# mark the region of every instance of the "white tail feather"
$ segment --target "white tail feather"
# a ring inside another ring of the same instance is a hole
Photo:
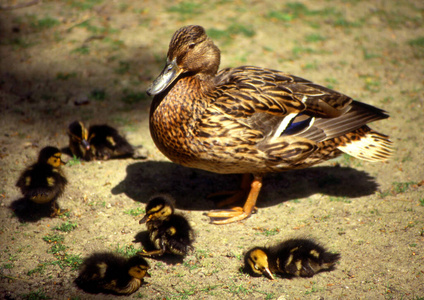
[[[372,131],[363,136],[359,140],[349,141],[346,145],[337,147],[342,151],[350,155],[360,159],[369,161],[374,162],[387,160],[391,155],[393,151],[391,146],[392,142],[384,135]]]

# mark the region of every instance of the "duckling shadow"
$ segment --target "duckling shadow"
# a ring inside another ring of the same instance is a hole
[[[242,177],[238,174],[217,174],[195,169],[187,168],[168,162],[147,161],[132,164],[127,167],[127,177],[111,190],[112,194],[125,194],[136,201],[146,203],[154,194],[165,193],[172,195],[176,200],[176,207],[185,210],[206,210],[216,208],[213,201],[205,198],[210,194],[220,191],[229,191],[238,189]],[[272,206],[290,200],[307,197],[319,193],[331,196],[355,198],[372,194],[377,190],[378,186],[373,178],[368,173],[348,167],[332,166],[322,166],[271,174],[264,177],[263,184],[258,203],[258,207]]]
[[[133,243],[140,243],[144,250],[149,251],[157,250],[152,243],[149,238],[149,232],[147,231],[142,231],[138,233],[135,235]],[[166,253],[161,256],[153,257],[152,259],[156,260],[161,261],[169,265],[174,265],[183,263],[184,257]]]
[[[51,202],[44,204],[37,204],[31,201],[26,198],[21,198],[12,202],[9,207],[14,213],[15,215],[21,223],[32,222],[36,222],[43,218],[48,217],[50,218],[52,213],[52,206]],[[60,209],[58,204],[56,202],[56,208]]]

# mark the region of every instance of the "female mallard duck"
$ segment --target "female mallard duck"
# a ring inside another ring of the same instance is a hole
[[[116,129],[107,125],[93,125],[87,130],[82,122],[78,121],[74,121],[68,126],[69,146],[73,155],[83,158],[88,161],[95,159],[102,160],[106,160],[111,158],[130,157],[134,155],[134,149],[123,136],[120,135]]]
[[[272,273],[279,273],[283,275],[293,276],[310,277],[323,270],[330,270],[339,259],[341,254],[335,253],[331,253],[321,246],[313,241],[308,239],[290,239],[279,244],[269,248],[263,247],[256,247],[248,251],[245,255],[245,270],[252,275],[257,276],[264,275],[273,281],[274,278]]]
[[[55,147],[47,146],[40,151],[37,163],[34,164],[27,168],[21,175],[16,184],[16,186],[20,188],[24,197],[33,202],[39,204],[45,204],[51,202],[53,212],[51,216],[55,216],[60,214],[60,210],[56,208],[56,200],[63,194],[67,181],[60,167],[64,164],[61,158],[61,151]]]
[[[145,259],[139,256],[134,256],[128,259],[111,253],[103,252],[105,253],[96,253],[85,259],[85,260],[81,266],[79,276],[75,280],[77,286],[87,292],[94,293],[98,293],[102,292],[106,293],[123,294],[131,294],[138,290],[142,283],[145,276],[150,276],[147,272],[150,267],[149,266]]]
[[[138,254],[142,256],[162,256],[165,252],[183,256],[187,254],[188,250],[193,248],[192,244],[194,240],[194,233],[189,223],[183,215],[174,214],[174,208],[173,199],[164,195],[152,197],[146,206],[146,214],[139,223],[146,223],[149,233],[149,238],[157,250],[139,252]]]
[[[207,214],[213,218],[225,218],[214,223],[225,224],[249,217],[253,210],[261,187],[264,174],[308,167],[337,156],[344,152],[367,161],[384,161],[391,155],[391,143],[387,137],[370,129],[366,124],[389,116],[381,109],[353,100],[347,96],[304,79],[278,71],[250,66],[223,69],[217,73],[220,61],[220,52],[201,26],[192,25],[181,28],[173,36],[168,50],[166,67],[146,92],[150,95],[155,95],[150,109],[150,131],[156,146],[173,162],[189,167],[220,173],[243,173],[246,179],[253,173],[253,181],[242,191],[233,196],[227,203],[248,196],[244,206],[228,210],[214,211]]]

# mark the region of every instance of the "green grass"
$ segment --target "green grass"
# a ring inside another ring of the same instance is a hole
[[[238,23],[233,23],[223,30],[214,28],[207,29],[207,33],[210,38],[214,40],[219,40],[222,45],[227,45],[233,42],[234,38],[234,37],[239,36],[249,37],[253,37],[256,33],[251,25],[245,25]]]
[[[338,83],[337,79],[330,77],[331,78],[326,78],[325,81],[327,83],[326,86],[327,87],[331,89],[334,89],[335,87]]]
[[[308,42],[313,42],[311,43],[320,42],[327,40],[327,39],[328,38],[324,37],[318,33],[314,33],[310,34],[305,37],[305,41]]]
[[[379,92],[381,87],[381,82],[379,77],[374,75],[360,75],[359,77],[363,79],[365,84],[365,90],[372,92]]]
[[[58,72],[56,75],[56,79],[61,80],[68,80],[68,79],[77,77],[77,73],[76,72],[72,72],[68,73],[69,72],[62,73],[64,72]]]
[[[116,253],[127,257],[131,257],[137,254],[141,249],[138,249],[136,248],[132,245],[128,245],[120,246],[120,244],[118,243],[114,251]]]
[[[48,17],[43,18],[41,19],[37,19],[35,15],[33,19],[30,24],[30,25],[37,30],[42,30],[54,27],[60,24],[60,22],[59,20]]]
[[[83,258],[79,255],[64,253],[60,258],[59,260],[54,261],[49,264],[54,265],[58,265],[61,269],[65,269],[63,268],[68,267],[72,270],[78,270],[80,266],[83,261]]]
[[[81,164],[81,159],[77,157],[74,154],[73,157],[69,160],[68,161],[66,164],[68,166],[72,166]]]
[[[38,273],[43,274],[46,268],[46,264],[39,264],[38,266],[33,269],[28,271],[27,274],[28,276],[32,276],[34,274]]]
[[[260,234],[267,236],[272,236],[276,235],[280,233],[280,229],[278,228],[271,229],[267,228],[261,228],[257,229],[261,232],[257,233]]]
[[[46,295],[44,291],[41,288],[36,291],[32,291],[28,293],[24,294],[21,294],[21,297],[26,300],[35,300],[48,299],[52,299],[52,298]]]
[[[420,58],[424,57],[424,35],[423,37],[419,37],[408,41],[408,44],[412,47],[414,55],[418,58]]]
[[[130,70],[130,66],[131,66],[130,62],[126,61],[119,61],[119,66],[115,69],[115,73],[119,74],[120,75],[126,74]]]
[[[203,12],[202,5],[203,4],[186,1],[183,1],[175,5],[171,6],[167,9],[168,12],[177,14],[178,15],[180,20],[185,20],[195,15],[201,14]]]
[[[330,196],[329,198],[330,202],[337,202],[350,203],[352,202],[349,198],[345,197],[338,197]]]
[[[93,90],[92,90],[89,97],[94,100],[97,101],[104,101],[106,98],[106,91],[103,89],[95,89]]]
[[[55,243],[47,250],[47,254],[48,253],[55,255],[60,255],[68,249],[69,248],[61,243]]]
[[[72,55],[74,52],[75,54],[88,55],[90,52],[90,48],[84,45],[79,47],[78,47],[71,51]]]
[[[145,214],[145,209],[140,207],[133,209],[131,209],[124,211],[124,213],[132,216],[138,216],[142,214]]]
[[[48,235],[43,237],[42,239],[48,243],[60,243],[64,241],[64,236],[59,234],[50,234]]]
[[[66,4],[67,4],[74,8],[81,10],[91,10],[95,6],[100,4],[104,1],[102,0],[70,0],[72,1],[67,1]]]
[[[130,104],[129,105],[138,103],[145,100],[149,99],[149,98],[145,92],[137,92],[133,91],[126,89],[128,90],[124,90],[124,94],[122,98],[120,100],[126,104]]]
[[[392,185],[390,189],[390,193],[394,195],[400,194],[406,192],[412,185],[416,185],[418,183],[414,182],[410,181],[411,182],[393,182]]]
[[[59,226],[56,226],[52,228],[55,229],[55,230],[65,232],[69,232],[75,229],[78,225],[75,221],[75,223],[72,223],[67,221],[65,222]]]

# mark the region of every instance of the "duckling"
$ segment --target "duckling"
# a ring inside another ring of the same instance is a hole
[[[20,188],[24,197],[33,202],[39,204],[45,204],[51,202],[53,212],[51,216],[61,215],[60,209],[56,209],[56,200],[63,194],[67,181],[60,167],[64,163],[61,159],[61,151],[55,147],[48,146],[42,149],[39,154],[38,161],[29,167],[22,173],[15,185]]]
[[[79,121],[73,121],[68,127],[69,147],[73,155],[83,158],[88,161],[92,159],[93,155],[90,149],[91,149],[90,142],[88,136],[88,131],[85,127],[83,123]]]
[[[85,259],[85,260],[81,266],[78,278],[74,279],[77,286],[87,292],[92,293],[101,293],[99,292],[118,294],[131,294],[138,290],[144,280],[144,276],[151,277],[147,272],[150,267],[145,259],[137,255],[128,259],[112,253],[102,252],[100,253],[95,253]]]
[[[176,214],[174,214],[174,208],[173,199],[165,195],[160,195],[152,198],[146,206],[146,215],[138,222],[141,224],[146,223],[149,233],[149,238],[157,250],[139,252],[138,254],[142,256],[161,256],[165,253],[169,253],[182,256],[186,255],[189,249],[193,249],[192,244],[194,240],[194,234],[193,230],[184,216]]]
[[[105,124],[103,125],[93,125],[87,130],[82,122],[78,121],[75,121],[68,126],[69,144],[70,150],[75,156],[83,158],[88,161],[95,159],[102,160],[107,160],[111,158],[130,157],[134,156],[134,149],[125,138],[120,135],[116,129]]]
[[[340,257],[339,253],[330,253],[323,247],[312,240],[306,239],[290,239],[271,247],[256,247],[248,251],[245,255],[245,270],[253,276],[257,276],[264,275],[273,281],[273,272],[289,276],[311,277],[317,273],[324,270],[331,270]]]

